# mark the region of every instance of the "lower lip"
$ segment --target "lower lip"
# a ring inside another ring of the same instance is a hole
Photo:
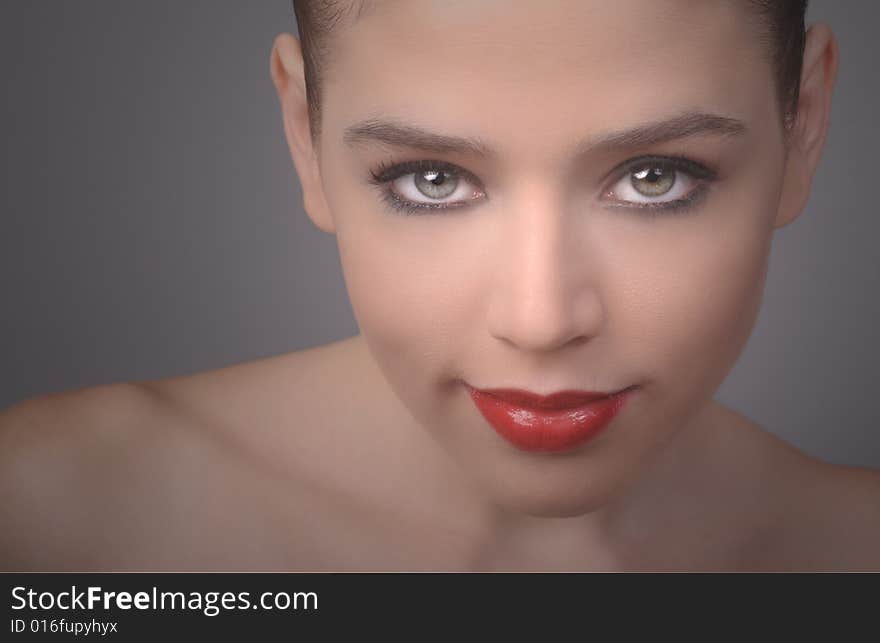
[[[483,416],[499,435],[521,450],[533,452],[562,452],[571,450],[585,443],[602,431],[621,409],[632,391],[632,387],[581,406],[555,410],[520,406],[468,387],[472,399]]]

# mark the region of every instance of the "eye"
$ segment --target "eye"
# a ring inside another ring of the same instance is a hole
[[[421,213],[427,210],[449,209],[463,207],[485,196],[483,189],[476,178],[470,172],[452,164],[440,161],[420,160],[388,165],[384,164],[370,172],[372,178],[370,182],[382,188],[384,200],[394,209],[410,213]]]
[[[625,207],[670,210],[679,210],[691,204],[703,195],[717,175],[714,171],[686,157],[643,157],[626,162],[621,175],[609,190],[605,190],[605,196],[611,198],[615,207]]]

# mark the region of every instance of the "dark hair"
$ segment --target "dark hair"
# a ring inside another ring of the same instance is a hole
[[[805,16],[808,0],[742,0],[750,5],[761,35],[760,40],[775,74],[779,112],[783,129],[786,135],[796,118],[805,40]],[[330,57],[329,37],[341,23],[353,24],[374,0],[292,0],[303,54],[310,130],[313,141],[318,141],[321,128],[321,79]]]

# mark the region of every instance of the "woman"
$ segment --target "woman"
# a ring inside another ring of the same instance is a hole
[[[839,51],[828,25],[814,24],[803,39],[804,2],[568,1],[522,3],[342,0],[295,3],[303,46],[289,33],[277,37],[270,63],[306,211],[316,227],[335,235],[360,335],[327,346],[187,377],[93,388],[23,402],[2,416],[2,503],[0,549],[4,569],[225,570],[745,570],[880,569],[880,474],[814,461],[712,398],[745,344],[759,310],[772,235],[803,211],[826,137]]]

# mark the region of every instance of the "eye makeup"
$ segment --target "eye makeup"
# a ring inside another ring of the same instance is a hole
[[[609,202],[606,207],[614,209],[634,210],[647,216],[657,216],[663,214],[681,214],[696,207],[706,196],[712,184],[718,177],[718,171],[683,155],[647,155],[627,160],[609,173],[614,178],[609,187],[603,190],[603,195],[608,195],[612,187],[628,176],[632,179],[633,175],[645,174],[644,169],[652,172],[657,169],[661,169],[661,176],[670,172],[676,177],[673,186],[677,183],[679,175],[684,175],[697,184],[684,197],[665,201],[643,202],[620,200]]]
[[[470,172],[456,165],[442,161],[424,159],[399,163],[387,160],[371,171],[368,181],[380,190],[380,196],[392,212],[409,215],[432,214],[440,210],[457,210],[470,207],[475,203],[485,199],[485,193],[479,180]],[[602,192],[603,196],[613,195],[614,186],[629,175],[631,183],[634,175],[640,180],[649,177],[662,178],[670,175],[674,177],[670,189],[678,184],[678,177],[683,175],[697,184],[684,197],[665,201],[644,202],[616,199],[612,196],[606,207],[631,211],[648,216],[664,214],[682,213],[695,207],[706,195],[711,185],[717,178],[717,171],[684,155],[646,155],[627,160],[608,173],[613,179]],[[441,176],[458,181],[462,180],[473,186],[472,196],[465,201],[443,202],[416,202],[401,195],[392,186],[395,181],[408,175],[435,178]]]
[[[471,205],[470,201],[475,201],[484,196],[479,180],[471,173],[461,167],[443,161],[429,160],[418,160],[399,163],[384,162],[370,172],[369,182],[379,188],[382,199],[394,212],[409,214],[424,214],[439,210],[460,209]],[[402,196],[390,186],[393,182],[404,176],[418,174],[426,175],[431,174],[441,175],[456,180],[464,180],[475,186],[469,201],[426,203],[416,202]]]

